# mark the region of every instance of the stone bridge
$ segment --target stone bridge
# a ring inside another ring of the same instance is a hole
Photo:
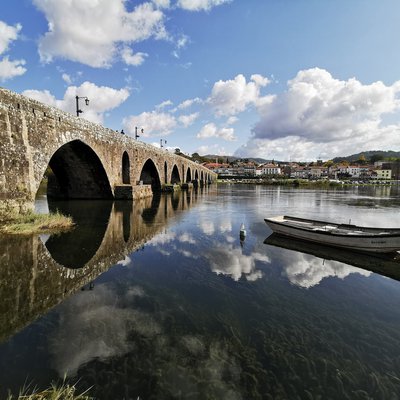
[[[216,174],[204,167],[183,157],[133,139],[115,131],[96,124],[2,88],[0,88],[0,213],[23,212],[33,208],[35,196],[46,172],[51,169],[48,179],[48,197],[55,198],[86,199],[141,198],[176,184],[183,186],[202,186],[215,180]]]

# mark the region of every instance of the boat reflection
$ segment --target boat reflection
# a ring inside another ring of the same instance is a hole
[[[365,270],[373,272],[396,280],[400,280],[400,253],[387,253],[381,254],[357,252],[346,249],[332,247],[288,237],[274,233],[265,239],[264,244],[270,245],[294,251],[311,255],[319,258],[323,260],[331,260],[336,261]]]

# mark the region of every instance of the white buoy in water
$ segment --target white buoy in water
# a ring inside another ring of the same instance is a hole
[[[243,222],[240,227],[240,237],[243,241],[246,236],[246,232],[245,227]]]

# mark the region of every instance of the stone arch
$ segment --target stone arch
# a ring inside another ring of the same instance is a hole
[[[197,181],[199,178],[198,170],[196,170],[195,173],[195,180]]]
[[[49,166],[52,171],[48,177],[47,194],[49,198],[68,199],[112,199],[113,195],[107,174],[99,157],[91,147],[79,140],[73,140],[60,147],[52,156],[49,162]]]
[[[140,176],[140,181],[142,181],[144,185],[145,184],[151,185],[153,192],[161,190],[161,183],[159,173],[154,163],[151,159],[148,159],[144,164],[141,171]]]
[[[182,163],[182,171],[181,175],[182,179],[182,183],[185,183],[185,167]]]
[[[179,173],[178,168],[175,164],[173,168],[172,167],[171,179],[171,183],[173,184],[180,183],[181,180],[180,177]]]
[[[204,171],[201,171],[200,175],[200,179],[203,184],[204,181]]]
[[[124,151],[122,159],[122,183],[125,184],[130,184],[130,162],[128,154],[126,151]]]
[[[188,167],[186,175],[186,183],[190,183],[192,179],[191,178],[191,171],[190,167]]]
[[[167,184],[168,182],[168,168],[166,160],[164,163],[164,183]]]

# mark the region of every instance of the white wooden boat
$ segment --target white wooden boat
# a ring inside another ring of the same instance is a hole
[[[400,250],[400,229],[394,228],[382,228],[364,227],[348,224],[339,224],[287,216],[277,216],[270,218],[266,218],[265,221],[270,228],[276,233],[287,236],[338,247],[362,251],[386,253]]]

